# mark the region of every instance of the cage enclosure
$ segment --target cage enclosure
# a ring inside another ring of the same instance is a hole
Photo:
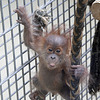
[[[48,31],[52,29],[55,24],[57,28],[58,27],[64,24],[65,24],[65,29],[73,28],[74,24],[75,10],[77,6],[77,0],[0,0],[0,100],[30,100],[29,95],[32,89],[31,88],[31,78],[37,73],[38,69],[39,62],[38,55],[33,51],[29,49],[24,45],[23,36],[23,26],[17,23],[16,20],[20,18],[12,11],[14,10],[20,6],[23,5],[26,7],[27,11],[30,15],[31,16],[38,6],[41,8],[46,8],[49,15],[52,16],[48,25],[47,30]],[[97,20],[94,19],[90,11],[89,6],[87,6],[85,19],[83,33],[82,45],[81,64],[85,66],[89,71],[90,69],[91,49],[92,44],[95,31],[97,24]],[[80,100],[100,100],[100,93],[98,92],[95,96],[91,96],[89,93],[88,86],[88,79],[86,79],[86,84],[81,84],[80,86],[80,90],[79,97],[80,95]],[[56,95],[52,97],[52,93],[48,93],[46,100],[63,100],[63,98],[58,95]],[[33,89],[34,91],[34,86]]]

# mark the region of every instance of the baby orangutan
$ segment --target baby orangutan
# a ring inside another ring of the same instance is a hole
[[[31,94],[30,97],[31,100],[45,100],[45,97],[48,92],[52,92],[54,94],[60,94],[64,99],[69,100],[70,100],[70,87],[69,83],[71,79],[71,75],[75,75],[76,77],[80,78],[83,76],[85,69],[82,65],[77,65],[71,66],[70,56],[71,46],[71,37],[65,34],[60,34],[60,29],[56,30],[53,29],[49,34],[45,32],[45,34],[44,36],[43,28],[45,29],[46,26],[49,18],[48,13],[47,15],[46,11],[40,10],[40,9],[35,11],[34,14],[32,22],[32,25],[31,22],[24,7],[19,7],[19,8],[14,11],[19,15],[20,19],[21,20],[16,20],[20,23],[24,25],[24,41],[25,45],[35,51],[39,54],[39,71],[32,79],[32,81],[35,87],[36,87],[36,91]]]

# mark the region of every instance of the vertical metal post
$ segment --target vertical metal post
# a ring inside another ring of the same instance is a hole
[[[53,18],[53,11],[52,7],[53,7],[52,1],[50,5],[51,9],[51,15]],[[51,20],[51,25],[53,30],[53,24],[54,26],[53,19],[52,17]]]
[[[7,76],[9,76],[9,68],[8,68],[7,44],[6,44],[6,35],[4,34],[3,38],[4,37],[5,60],[7,61],[5,62],[6,63],[6,72],[7,72]],[[3,33],[5,31],[4,16],[3,16],[3,9],[2,9],[2,4],[1,4],[1,17],[2,17],[2,27],[3,27]],[[8,93],[9,93],[9,100],[11,100],[10,94],[11,95],[11,91],[10,91],[10,81],[8,80],[7,84],[8,83]],[[1,89],[2,90],[2,88]],[[4,98],[2,97],[2,98]],[[2,2],[1,2],[2,3]],[[1,94],[2,95],[2,94]]]
[[[19,37],[20,47],[21,59],[21,65],[25,64],[24,63],[23,58],[22,49],[21,36],[20,29],[21,31],[20,26],[20,24],[18,28],[19,30]],[[23,92],[24,96],[24,100],[26,100],[25,89],[25,85],[24,72],[24,68],[22,68],[22,73],[23,85],[23,90],[24,94]],[[27,1],[23,0],[23,4],[25,7],[26,2]],[[17,1],[17,8],[18,6],[18,0]]]
[[[70,0],[68,0],[68,10],[69,22],[69,29],[71,27],[71,23],[70,12]]]
[[[2,26],[3,30],[3,33],[5,29],[4,24],[4,20],[2,19],[4,19],[2,6],[2,0],[0,1],[0,5],[1,15]],[[3,96],[2,89],[2,85],[0,85],[1,95],[1,100],[3,100]],[[5,34],[4,37],[5,39]],[[1,75],[1,71],[0,73]],[[0,81],[1,83],[1,79]],[[5,43],[5,40],[4,41]],[[7,65],[7,64],[6,63],[6,65]],[[0,75],[0,77],[1,77],[1,76]]]
[[[78,0],[77,3],[77,8],[75,12],[75,18],[74,27],[73,34],[72,43],[72,47],[71,54],[72,52],[71,57],[71,61],[72,65],[79,65],[80,63],[81,50],[82,42],[82,36],[83,34],[82,33],[84,25],[85,15],[87,4],[88,0]],[[75,78],[74,74],[72,77],[72,79],[70,84],[71,86],[70,99],[73,100],[80,100],[80,96],[78,95],[79,93],[79,80]]]
[[[57,5],[57,23],[59,29],[59,0],[56,1]]]
[[[62,0],[62,4],[63,14],[63,24],[65,24],[65,13],[63,12],[65,12],[65,8],[64,3],[66,1]],[[64,26],[64,33],[65,31],[65,25]]]
[[[2,25],[2,27],[4,22],[3,21],[3,16],[2,5],[2,1],[0,0],[0,7],[1,15]],[[2,85],[0,85],[0,88],[1,100],[3,99],[2,90]],[[1,70],[0,72],[0,84],[1,82]],[[4,26],[3,29],[4,31]]]
[[[29,62],[29,74],[30,86],[30,93],[32,93],[32,89],[31,78],[32,74],[31,76],[31,66]],[[33,4],[32,0],[30,0],[31,4],[31,13],[33,13]],[[30,62],[30,53],[28,48],[28,59]]]

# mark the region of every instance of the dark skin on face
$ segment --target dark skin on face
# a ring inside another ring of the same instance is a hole
[[[35,51],[39,54],[39,59],[40,63],[39,64],[39,71],[32,79],[32,81],[35,87],[36,87],[36,91],[31,94],[30,97],[31,100],[38,100],[35,98],[42,98],[42,100],[46,99],[45,98],[45,96],[48,92],[52,92],[54,94],[58,93],[59,94],[65,99],[68,100],[70,100],[70,86],[68,82],[71,80],[71,75],[75,75],[76,77],[80,78],[84,75],[85,69],[82,65],[75,65],[71,66],[70,56],[71,44],[71,38],[67,35],[61,35],[59,29],[57,30],[50,30],[52,31],[48,34],[47,32],[45,36],[43,36],[43,32],[41,28],[41,26],[35,16],[34,17],[32,25],[31,22],[24,7],[19,7],[20,8],[15,10],[15,11],[19,16],[20,18],[21,19],[16,21],[24,25],[24,42],[26,46]],[[42,21],[45,21],[46,19],[45,20],[43,19]]]

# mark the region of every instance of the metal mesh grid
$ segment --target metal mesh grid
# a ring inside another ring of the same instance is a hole
[[[39,7],[48,9],[49,16],[50,14],[53,18],[51,19],[49,24],[48,27],[49,31],[53,26],[53,25],[57,25],[58,26],[62,24],[65,24],[66,29],[70,27],[73,27],[74,21],[74,14],[76,6],[76,0],[0,0],[0,100],[29,100],[30,86],[30,82],[31,78],[37,71],[38,64],[39,62],[37,56],[35,52],[30,50],[24,45],[23,40],[23,26],[16,23],[16,19],[18,19],[18,16],[12,11],[15,9],[19,6],[21,5],[25,5],[29,14],[33,13],[36,8],[36,5],[41,6]],[[86,17],[84,26],[82,48],[82,64],[84,64],[89,70],[90,64],[90,58],[91,46],[93,39],[94,34],[97,22],[94,20],[89,10],[89,8],[87,8]],[[83,84],[79,87],[81,87],[80,94],[81,100],[98,100],[100,99],[100,95],[99,93],[94,97],[89,95],[88,93],[87,84],[85,85]],[[53,99],[58,100],[62,100],[62,98],[58,96],[53,97],[52,99],[51,94],[49,94],[46,99],[49,100]],[[48,8],[53,8],[51,9]]]

